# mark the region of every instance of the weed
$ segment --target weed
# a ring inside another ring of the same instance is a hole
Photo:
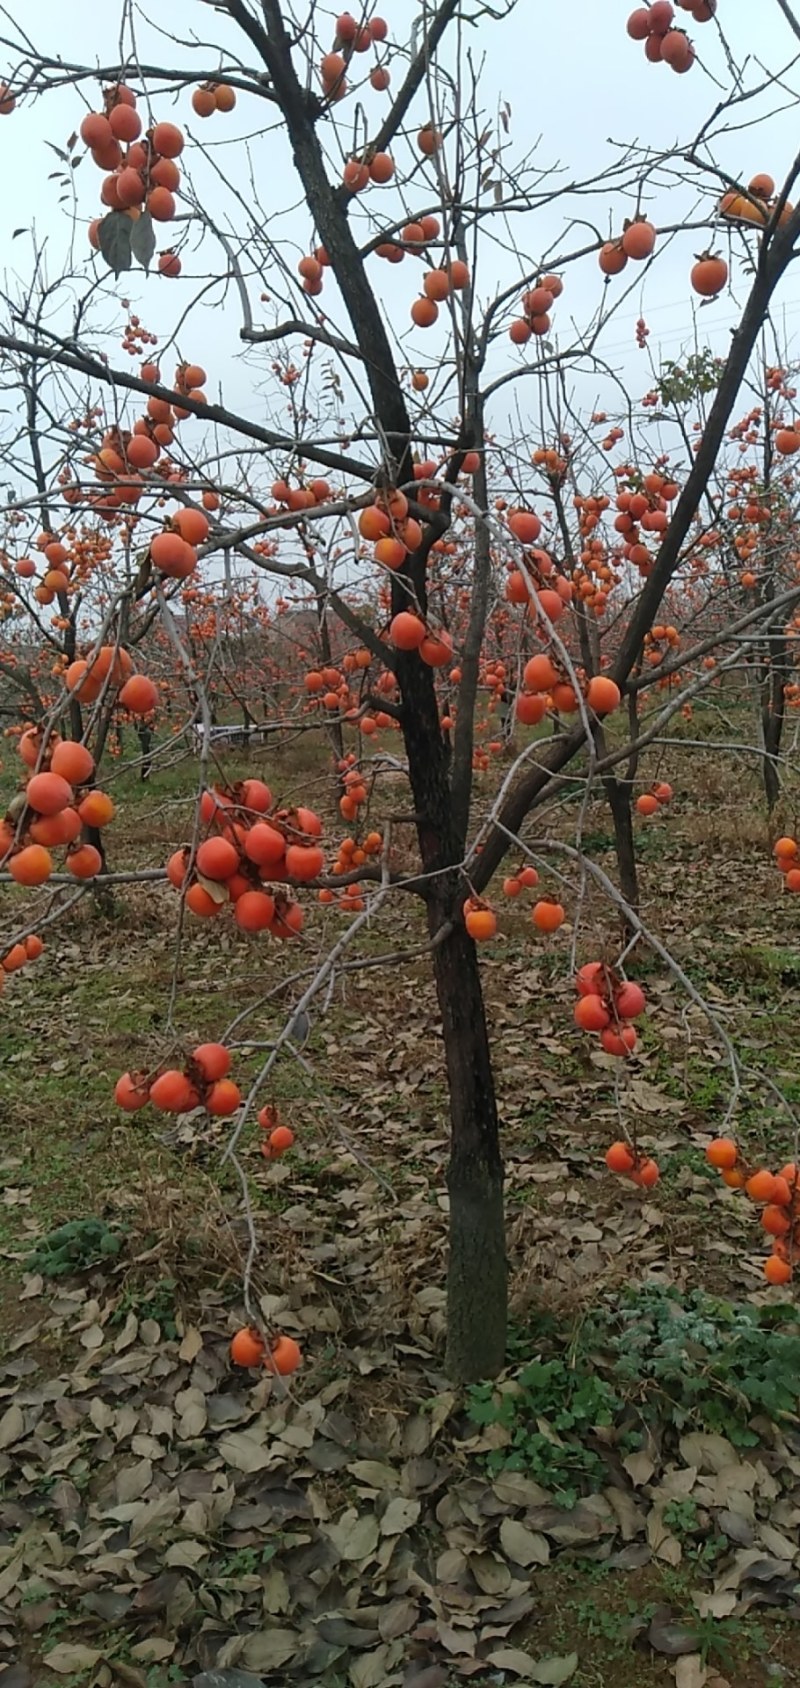
[[[753,1653],[764,1653],[767,1649],[767,1639],[762,1626],[751,1621],[735,1617],[719,1619],[709,1616],[692,1622],[697,1636],[697,1648],[704,1666],[710,1664],[718,1665],[728,1671],[735,1666],[737,1659],[747,1658]]]
[[[777,1421],[797,1411],[800,1338],[796,1326],[777,1328],[786,1318],[786,1310],[731,1304],[696,1290],[684,1298],[658,1284],[627,1291],[621,1301],[602,1303],[573,1334],[570,1345],[552,1318],[538,1321],[536,1335],[539,1356],[530,1361],[530,1334],[514,1331],[508,1345],[517,1369],[502,1389],[486,1383],[470,1388],[466,1413],[473,1426],[499,1428],[505,1435],[486,1455],[487,1470],[523,1469],[552,1491],[559,1504],[572,1506],[580,1494],[601,1486],[608,1476],[602,1446],[611,1439],[618,1448],[637,1447],[643,1427],[655,1422],[679,1433],[689,1424],[722,1433],[738,1446],[756,1445],[758,1438],[749,1421],[761,1412]],[[700,1530],[694,1501],[673,1501],[667,1509],[674,1533],[691,1538]],[[697,1562],[712,1568],[728,1543],[717,1536],[697,1550]]]
[[[568,1367],[560,1358],[546,1362],[536,1361],[521,1368],[513,1390],[497,1393],[490,1384],[473,1386],[467,1413],[474,1424],[481,1426],[496,1424],[510,1432],[507,1446],[490,1450],[487,1461],[488,1470],[525,1470],[552,1490],[559,1505],[573,1507],[585,1482],[602,1481],[606,1470],[599,1455],[583,1443],[584,1434],[595,1426],[611,1424],[621,1403],[609,1386],[599,1379]]]
[[[618,1307],[601,1309],[591,1316],[580,1335],[584,1351],[601,1350],[616,1388],[639,1410],[643,1418],[664,1417],[679,1431],[689,1422],[723,1434],[739,1446],[753,1445],[759,1440],[748,1421],[761,1410],[776,1420],[797,1410],[800,1337],[795,1322],[782,1329],[775,1327],[786,1322],[786,1309],[742,1306],[694,1291],[684,1298],[661,1285],[646,1285],[626,1293]]]
[[[118,1258],[124,1245],[125,1235],[123,1229],[112,1229],[103,1220],[96,1218],[73,1219],[49,1233],[40,1240],[26,1262],[27,1269],[52,1279],[75,1274],[95,1266]]]
[[[169,1278],[159,1280],[146,1291],[139,1292],[131,1286],[126,1288],[111,1318],[111,1324],[123,1324],[131,1311],[140,1320],[150,1319],[159,1324],[164,1335],[173,1341],[178,1335],[175,1319],[175,1296],[177,1287],[176,1280]]]
[[[700,1528],[698,1509],[696,1503],[688,1496],[684,1499],[675,1499],[666,1503],[663,1512],[663,1520],[665,1525],[673,1534],[681,1538],[694,1535]]]
[[[611,1609],[606,1605],[599,1606],[596,1601],[590,1598],[580,1601],[567,1601],[567,1609],[574,1612],[577,1627],[588,1637],[595,1640],[602,1639],[608,1646],[610,1652],[622,1655],[629,1650],[634,1634],[648,1625],[656,1609],[656,1604],[650,1601],[641,1607],[634,1597],[627,1597],[622,1603],[621,1608]]]
[[[274,1539],[259,1548],[242,1547],[222,1555],[216,1563],[213,1575],[208,1574],[208,1582],[235,1582],[244,1577],[254,1576],[274,1558],[280,1544],[279,1539]]]

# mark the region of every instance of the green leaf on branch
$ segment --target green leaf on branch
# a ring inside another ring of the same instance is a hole
[[[144,269],[148,269],[154,255],[156,244],[152,216],[146,209],[137,220],[132,223],[130,235],[130,249],[133,255]]]
[[[111,211],[99,223],[97,233],[99,248],[104,259],[117,277],[123,272],[132,269],[132,255],[131,251],[133,223],[122,211]]]

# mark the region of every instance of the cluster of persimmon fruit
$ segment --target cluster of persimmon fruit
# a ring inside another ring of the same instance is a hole
[[[68,593],[72,584],[71,558],[68,548],[52,534],[40,536],[39,549],[42,553],[44,569],[40,579],[37,575],[37,565],[32,556],[25,555],[17,559],[15,566],[15,575],[24,580],[37,580],[33,598],[42,606],[48,606],[53,603],[57,595]]]
[[[523,690],[518,697],[515,705],[517,718],[525,725],[537,725],[550,709],[565,714],[576,713],[579,708],[579,699],[573,683],[561,672],[552,657],[542,652],[530,657],[523,671]],[[621,695],[618,685],[607,675],[597,675],[584,682],[583,694],[587,708],[600,718],[609,715],[619,706]]]
[[[636,1049],[637,1035],[633,1022],[645,1012],[646,995],[638,983],[622,978],[603,961],[594,961],[581,966],[575,978],[577,999],[574,1010],[575,1022],[581,1029],[598,1033],[603,1051],[611,1055],[626,1057]]]
[[[365,834],[360,844],[355,838],[347,836],[340,843],[337,856],[329,869],[333,876],[350,875],[370,861],[379,857],[383,847],[383,839],[380,832],[373,830]],[[328,887],[321,888],[317,897],[322,906],[335,905],[341,912],[352,913],[363,911],[365,904],[361,883],[348,879],[348,883],[337,892]]]
[[[649,791],[640,794],[637,798],[635,804],[636,813],[644,817],[649,817],[655,814],[672,800],[674,793],[672,786],[667,781],[658,781],[653,783]]]
[[[598,262],[602,273],[607,277],[619,274],[626,268],[629,259],[642,263],[651,256],[655,247],[657,232],[653,224],[644,218],[636,218],[625,222],[622,235],[618,238],[604,243],[600,249],[598,256]]]
[[[398,237],[380,241],[374,250],[375,256],[394,264],[402,262],[407,254],[433,264],[423,283],[423,297],[437,303],[448,297],[450,292],[464,289],[469,279],[468,269],[461,259],[441,260],[437,265],[431,261],[430,247],[441,235],[441,220],[430,212],[414,218],[404,225]],[[330,266],[330,257],[324,245],[317,245],[313,252],[302,257],[297,266],[304,293],[314,298],[323,291],[325,269]],[[424,391],[430,383],[426,371],[418,370],[412,374],[412,386],[418,391]],[[361,175],[352,178],[357,192]]]
[[[316,709],[318,705],[326,712],[337,712],[342,720],[355,728],[367,738],[382,729],[400,730],[396,718],[378,707],[373,714],[366,711],[345,676],[353,672],[348,660],[355,654],[361,659],[355,666],[363,672],[371,660],[370,651],[363,649],[357,653],[347,653],[341,662],[344,673],[332,667],[309,670],[304,677],[304,687],[308,697],[308,709]],[[396,691],[394,675],[388,669],[379,673],[372,688],[373,692],[386,695]],[[349,801],[347,808],[342,810],[343,818],[352,820],[355,816],[347,811],[352,807]],[[348,769],[339,769],[346,774]]]
[[[732,1138],[723,1137],[712,1140],[705,1151],[710,1164],[716,1168],[729,1188],[742,1189],[749,1198],[761,1208],[760,1218],[762,1227],[771,1240],[771,1252],[764,1264],[764,1274],[771,1285],[784,1285],[792,1279],[794,1262],[800,1249],[800,1169],[793,1161],[784,1166],[779,1174],[749,1164]]]
[[[270,788],[259,779],[247,779],[228,789],[205,790],[200,801],[200,818],[206,834],[193,854],[190,844],[177,849],[165,866],[169,882],[184,895],[187,908],[198,918],[215,918],[226,904],[233,904],[235,924],[250,935],[266,930],[281,941],[296,936],[302,930],[304,918],[301,905],[283,892],[267,888],[277,882],[307,883],[320,877],[326,862],[321,844],[322,824],[315,812],[305,807],[275,810]]]
[[[614,471],[618,481],[627,481],[628,485],[619,487],[615,501],[614,531],[620,539],[612,548],[608,548],[599,525],[612,500],[604,495],[575,496],[573,503],[579,512],[582,542],[580,557],[581,567],[573,572],[573,586],[579,597],[600,612],[605,609],[608,594],[621,577],[614,572],[623,561],[634,565],[643,579],[652,572],[653,558],[644,539],[651,533],[659,540],[669,525],[669,505],[679,494],[678,484],[670,474],[657,468],[643,475],[629,465],[621,465]],[[616,443],[622,430],[611,430],[603,444],[604,449]],[[597,420],[607,420],[601,412]]]
[[[142,322],[138,314],[132,311],[130,301],[124,298],[120,302],[127,315],[120,343],[123,350],[132,356],[140,356],[147,355],[145,348],[149,346],[156,346],[158,342],[158,336],[150,331]]]
[[[777,207],[775,179],[768,172],[759,172],[749,180],[746,191],[738,188],[728,190],[721,196],[718,209],[725,220],[748,224],[760,228],[766,226]],[[794,208],[787,200],[782,207],[778,219],[778,225],[782,226],[790,219]]]
[[[470,276],[467,264],[461,258],[449,258],[446,254],[441,263],[424,274],[422,285],[422,293],[412,304],[410,311],[411,319],[415,326],[425,329],[433,326],[438,319],[440,304],[446,302],[453,293],[461,292],[469,286]],[[440,135],[437,144],[442,144]]]
[[[800,893],[800,852],[797,841],[789,835],[779,837],[773,848],[773,853],[776,865],[783,877],[783,882],[786,890],[792,893]]]
[[[244,1368],[251,1369],[262,1366],[268,1371],[281,1376],[292,1375],[302,1363],[302,1351],[299,1344],[292,1338],[284,1334],[275,1334],[268,1343],[254,1326],[245,1326],[235,1334],[230,1345],[230,1355],[233,1363]]]
[[[400,568],[409,552],[416,549],[421,539],[420,525],[410,515],[409,500],[400,488],[388,488],[377,493],[373,501],[361,511],[358,524],[361,538],[375,543],[374,560],[391,569]],[[447,460],[446,456],[439,463],[431,459],[414,462],[412,479],[418,484],[414,494],[417,505],[434,512],[440,509],[440,488],[434,483],[439,469]],[[459,476],[474,476],[482,459],[476,450],[466,450],[460,460]],[[432,552],[436,557],[452,555],[456,548],[454,539],[441,538],[434,541]],[[393,547],[380,543],[390,538],[401,541],[401,545]]]
[[[423,662],[434,668],[444,667],[453,660],[453,645],[451,636],[444,630],[432,631],[423,617],[415,611],[401,611],[392,617],[389,626],[389,640],[396,650],[416,651]]]
[[[180,170],[176,162],[184,148],[184,134],[171,122],[157,122],[145,135],[133,91],[122,82],[103,91],[103,111],[87,113],[80,125],[79,132],[96,165],[107,173],[101,185],[100,198],[107,211],[122,212],[135,222],[145,208],[155,222],[167,222],[174,218],[177,209],[175,195],[180,185]],[[170,249],[159,256],[158,269],[161,274],[174,276],[180,273],[180,258]],[[102,215],[90,222],[88,234],[90,245],[99,251]]]
[[[204,511],[194,506],[184,506],[170,518],[163,530],[154,536],[150,543],[149,552],[150,561],[164,578],[185,581],[195,572],[198,562],[198,545],[202,544],[209,532],[209,523]]]
[[[328,481],[322,478],[316,478],[308,482],[299,483],[293,487],[286,478],[281,478],[272,483],[271,495],[276,504],[294,512],[314,509],[329,502],[332,496],[332,490]]]
[[[530,616],[535,619],[540,609],[552,624],[558,621],[573,598],[573,583],[557,572],[550,554],[537,546],[526,553],[524,570],[513,565],[509,566],[504,595],[507,602],[527,607]]]
[[[412,303],[410,313],[413,323],[420,328],[429,328],[438,320],[439,306],[450,298],[451,294],[462,291],[469,285],[469,268],[462,259],[446,254],[423,275],[421,295]],[[399,238],[380,242],[375,249],[376,255],[393,263],[401,262],[407,253],[423,258],[430,256],[429,247],[441,234],[441,221],[431,213],[405,225]],[[394,173],[394,164],[389,154],[377,152],[369,155],[367,161],[352,158],[344,165],[343,183],[352,193],[360,193],[370,182],[387,183]],[[304,292],[310,296],[318,296],[323,290],[324,272],[331,262],[326,248],[320,244],[312,253],[301,258],[297,266]],[[417,371],[412,380],[415,390],[423,391],[429,383],[424,371]],[[437,147],[441,142],[441,136],[437,133]]]
[[[170,401],[152,393],[146,400],[145,413],[136,420],[131,431],[114,426],[105,431],[99,450],[87,460],[103,490],[92,502],[99,515],[112,516],[124,505],[135,505],[147,488],[143,473],[154,468],[175,437],[175,427],[192,413],[180,400],[184,396],[197,403],[206,403],[204,387],[207,378],[205,369],[197,363],[182,362],[177,366],[174,379],[175,398]],[[210,487],[202,495],[203,508],[187,504],[169,519],[163,532],[155,536],[150,549],[151,561],[168,578],[186,580],[197,566],[197,547],[207,539],[211,527],[206,512],[219,509],[219,497]],[[148,361],[141,366],[141,379],[151,385],[161,381],[158,364]],[[165,479],[176,479],[176,475],[163,465]]]
[[[132,660],[128,651],[121,646],[104,645],[86,658],[75,658],[64,671],[64,680],[67,690],[84,704],[91,704],[109,692],[117,692],[117,703],[132,716],[145,716],[153,713],[158,701],[158,692],[154,683],[146,674],[134,673]],[[53,735],[49,741],[52,746],[57,735]]]
[[[164,1068],[154,1073],[124,1072],[117,1081],[114,1094],[117,1105],[127,1112],[137,1112],[149,1103],[164,1113],[183,1113],[202,1106],[213,1117],[227,1118],[235,1114],[242,1102],[241,1088],[230,1078],[232,1059],[229,1049],[219,1042],[206,1042],[196,1047],[185,1061],[183,1067]],[[266,1160],[280,1159],[295,1143],[294,1131],[280,1122],[275,1105],[267,1104],[259,1110],[257,1121],[262,1134],[261,1151]]]
[[[99,849],[80,838],[84,828],[101,829],[112,821],[116,809],[109,795],[91,784],[95,769],[94,757],[84,744],[62,739],[55,732],[47,738],[35,727],[25,730],[17,743],[21,758],[31,772],[24,785],[12,799],[5,817],[0,823],[0,868],[4,868],[18,885],[31,888],[45,883],[54,872],[53,847],[66,847],[64,866],[77,880],[94,878],[104,864]]]
[[[295,1134],[289,1127],[280,1123],[278,1111],[274,1104],[265,1104],[259,1111],[257,1118],[258,1124],[262,1132],[261,1151],[264,1157],[271,1160],[281,1158],[295,1143]]]
[[[656,469],[638,478],[638,483],[620,490],[615,501],[617,514],[614,520],[614,530],[623,537],[623,558],[634,565],[646,576],[652,564],[651,554],[641,536],[642,532],[656,535],[659,540],[669,526],[669,506],[678,496],[680,488],[674,479]]]
[[[368,793],[364,781],[364,777],[354,753],[351,752],[338,763],[338,773],[344,789],[339,801],[339,808],[342,818],[349,823],[357,820],[359,811],[367,802]]]
[[[44,945],[42,939],[36,933],[31,933],[24,940],[13,945],[0,960],[0,995],[3,992],[6,976],[17,971],[30,961],[38,959],[44,951]]]
[[[695,60],[695,48],[685,32],[674,26],[675,10],[671,0],[655,0],[652,5],[637,8],[628,18],[627,33],[631,39],[644,43],[645,58],[652,63],[664,62],[676,73],[683,74],[690,70]],[[689,13],[697,24],[711,21],[716,11],[716,0],[676,0],[677,7]]]
[[[235,1113],[241,1102],[241,1092],[238,1085],[229,1077],[232,1061],[230,1051],[221,1043],[207,1042],[194,1049],[182,1068],[166,1068],[153,1075],[137,1072],[125,1072],[117,1081],[114,1094],[117,1105],[127,1112],[135,1112],[150,1103],[162,1112],[182,1114],[202,1105],[214,1117],[228,1117]]]
[[[639,1188],[651,1189],[658,1182],[660,1174],[657,1162],[651,1157],[643,1154],[634,1146],[623,1140],[616,1140],[607,1150],[604,1159],[609,1170],[620,1176],[628,1179]]]
[[[533,543],[541,532],[541,524],[535,512],[526,510],[514,510],[508,517],[508,529],[519,542],[531,548],[526,551],[523,568],[509,562],[504,594],[507,603],[526,607],[530,616],[535,620],[542,613],[552,625],[561,618],[574,595],[573,583],[557,571],[555,563],[548,552]]]
[[[497,916],[487,901],[472,893],[464,902],[462,910],[466,929],[475,942],[483,942],[495,937],[497,930]],[[563,905],[554,898],[541,897],[531,907],[531,922],[541,934],[551,934],[559,929],[566,917]],[[528,864],[523,866],[514,874],[506,878],[503,883],[503,895],[515,900],[527,889],[534,889],[538,884],[538,873],[532,865]]]
[[[342,175],[343,184],[353,195],[362,192],[371,184],[385,185],[393,178],[395,167],[390,153],[367,147],[359,155],[355,155],[346,161]],[[432,157],[443,145],[443,136],[432,124],[427,124],[417,133],[416,144],[423,157]]]
[[[224,82],[206,81],[193,90],[191,101],[192,109],[197,116],[203,119],[209,118],[217,112],[227,114],[236,107],[236,93],[233,87]]]
[[[388,25],[382,17],[375,15],[359,23],[350,13],[343,13],[336,20],[333,49],[322,57],[320,64],[320,79],[325,99],[332,102],[341,100],[348,93],[347,69],[354,54],[363,54],[387,40]],[[377,91],[385,91],[390,81],[389,72],[382,66],[375,66],[370,75],[370,84]]]
[[[509,328],[509,337],[515,345],[524,345],[534,336],[544,336],[550,331],[552,320],[550,314],[556,301],[563,291],[563,283],[560,277],[548,274],[539,278],[533,288],[526,291],[521,300],[521,316],[513,320]]]
[[[681,643],[681,636],[678,630],[672,623],[656,623],[646,635],[643,642],[645,656],[648,663],[655,666],[661,663],[669,652],[679,650]]]
[[[423,531],[419,522],[410,516],[408,499],[400,489],[394,488],[376,496],[375,501],[362,510],[358,520],[360,537],[374,544],[373,557],[376,562],[392,570],[401,569],[409,554],[417,550],[422,541]]]

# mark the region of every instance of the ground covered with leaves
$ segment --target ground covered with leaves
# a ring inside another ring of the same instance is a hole
[[[133,887],[54,934],[42,960],[10,981],[3,1000],[0,1447],[0,1687],[248,1688],[291,1682],[330,1688],[442,1688],[459,1682],[569,1684],[576,1688],[760,1688],[800,1677],[800,1320],[783,1292],[766,1288],[756,1216],[706,1168],[703,1147],[725,1117],[730,1075],[704,1020],[657,958],[636,960],[650,1002],[641,1048],[616,1087],[613,1062],[573,1028],[568,927],[543,942],[515,904],[485,958],[506,1149],[513,1321],[507,1374],[458,1396],[443,1375],[446,1123],[440,1037],[424,958],[343,973],[302,1054],[279,1063],[271,1096],[298,1139],[285,1161],[264,1163],[254,1126],[244,1149],[260,1245],[254,1287],[266,1318],[301,1341],[306,1361],[291,1387],[230,1368],[227,1343],[240,1322],[245,1229],[236,1179],[219,1165],[226,1126],[188,1115],[171,1134],[156,1115],[120,1119],[110,1095],[122,1068],[163,1058],[173,958],[165,938],[176,909],[166,890]],[[669,814],[640,835],[644,913],[752,1063],[735,1122],[750,1155],[779,1165],[791,1151],[793,1125],[757,1069],[800,1102],[795,1036],[800,995],[799,905],[782,897],[753,792],[703,762]],[[220,1035],[244,1006],[254,1010],[236,1033],[236,1074],[255,1073],[297,990],[290,977],[320,956],[342,917],[319,912],[299,948],[246,944],[228,928],[191,928],[180,967],[177,1027],[187,1042]],[[174,841],[181,790],[159,775],[146,800],[131,786],[120,808],[145,857]],[[601,1157],[623,1114],[663,1169],[655,1192],[639,1193],[607,1175]],[[365,961],[424,941],[417,913],[405,905],[359,947]],[[579,956],[589,960],[614,933],[614,915],[589,898]],[[607,816],[598,805],[588,845],[611,868]]]

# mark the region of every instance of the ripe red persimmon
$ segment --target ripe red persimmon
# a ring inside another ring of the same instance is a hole
[[[262,1151],[266,1158],[273,1159],[279,1158],[293,1146],[295,1139],[294,1134],[288,1126],[278,1126],[272,1129],[262,1145]]]
[[[216,1117],[227,1117],[236,1112],[241,1102],[241,1093],[239,1088],[230,1078],[222,1078],[211,1085],[205,1099],[205,1103],[208,1113]]]
[[[149,1098],[149,1091],[143,1076],[125,1072],[117,1081],[114,1094],[116,1102],[123,1110],[133,1112],[147,1105]]]
[[[302,1362],[302,1352],[298,1343],[293,1339],[285,1335],[278,1335],[264,1359],[265,1368],[281,1376],[288,1376],[298,1369]]]
[[[582,1029],[592,1031],[601,1031],[610,1024],[611,1016],[603,1000],[599,995],[588,994],[579,998],[575,1005],[574,1012],[574,1018],[577,1025]]]
[[[211,1084],[227,1077],[231,1066],[231,1055],[229,1050],[221,1043],[207,1042],[195,1048],[192,1054],[192,1059],[206,1081]]]
[[[251,1368],[261,1364],[265,1357],[266,1345],[258,1332],[250,1327],[246,1327],[237,1332],[231,1341],[230,1350],[231,1359],[234,1364],[247,1368]]]
[[[626,1175],[633,1170],[635,1163],[635,1157],[629,1145],[623,1141],[619,1141],[612,1144],[606,1152],[605,1161],[608,1169],[616,1173]]]

